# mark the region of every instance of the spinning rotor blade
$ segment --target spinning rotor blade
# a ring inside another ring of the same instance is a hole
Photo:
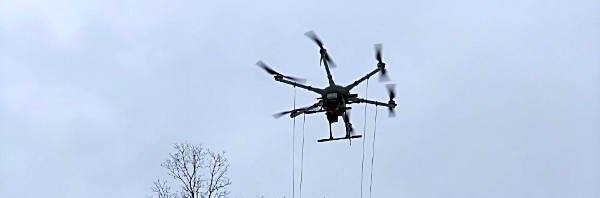
[[[337,67],[335,63],[330,57],[327,52],[326,54],[325,52],[325,60],[327,60],[329,64],[329,67],[334,68],[336,68]]]
[[[395,103],[394,99],[395,97],[395,84],[387,84],[386,87],[388,89],[388,93],[390,98],[389,102],[391,103]],[[389,117],[395,117],[395,113],[394,108],[390,107],[388,107],[389,115]]]
[[[290,114],[290,116],[294,116],[292,115],[298,112],[300,112],[304,113],[304,111],[309,111],[313,109],[320,107],[318,106],[311,106],[309,107],[301,108],[293,110],[287,111],[285,111],[272,115],[275,119],[277,119],[287,114]]]
[[[268,72],[269,74],[277,76],[280,76],[299,83],[305,83],[307,80],[304,78],[299,78],[288,76],[283,75],[280,73],[279,73],[272,69],[268,66],[261,60],[257,62],[256,65],[262,68]]]
[[[293,111],[285,111],[283,112],[282,112],[275,114],[271,115],[276,119],[277,119],[283,116],[292,112]]]
[[[395,84],[387,84],[386,87],[388,89],[388,93],[390,97],[390,101],[392,101],[395,97]]]
[[[374,45],[376,54],[376,59],[378,62],[378,66],[383,66],[383,69],[381,70],[380,77],[379,81],[388,81],[390,80],[387,74],[387,72],[385,68],[385,64],[382,60],[382,44],[376,44]]]
[[[380,63],[382,63],[382,59],[381,55],[382,49],[382,44],[375,44],[374,47],[375,45],[376,56],[376,60]]]
[[[385,82],[390,81],[390,79],[388,75],[387,76],[387,72],[386,69],[382,69],[381,74],[380,72],[380,77],[379,81],[381,82]]]
[[[323,44],[322,42],[313,30],[309,30],[311,31],[306,32],[304,35],[308,37],[314,41],[321,49],[324,49]]]
[[[326,51],[323,45],[323,43],[313,30],[310,31],[306,32],[304,35],[308,37],[312,40],[320,47],[321,51],[325,51],[325,55],[321,57],[321,61],[326,61],[328,62],[330,67],[335,69],[336,65]]]
[[[269,74],[276,75],[281,75],[281,74],[275,71],[269,67],[261,60],[260,60],[255,64],[260,67],[261,67],[266,70]]]
[[[302,84],[306,83],[307,79],[305,78],[300,78],[288,76],[283,76],[283,77],[291,80]]]
[[[391,108],[389,108],[388,111],[388,116],[391,117],[396,117],[395,110]]]

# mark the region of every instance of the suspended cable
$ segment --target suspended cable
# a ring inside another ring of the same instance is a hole
[[[366,127],[367,109],[367,103],[365,103],[364,118],[363,140],[362,149],[362,153],[361,172],[361,193],[360,197],[362,198],[363,194],[363,187],[364,163],[364,150],[366,138]],[[366,83],[365,99],[368,100],[368,86],[369,78],[367,78]]]
[[[369,198],[371,198],[372,186],[373,172],[373,168],[375,148],[375,139],[376,135],[377,117],[377,103],[375,106],[376,108],[374,124],[373,141],[372,152],[371,169],[370,181],[369,194]]]
[[[292,145],[292,154],[293,158],[292,160],[293,164],[293,168],[292,173],[293,179],[292,192],[293,190],[292,197],[293,198],[295,194],[295,121],[296,119],[294,115],[293,122],[293,126]],[[296,97],[296,86],[294,86],[294,93],[293,108],[295,111]]]
[[[306,114],[305,112],[303,117],[302,138],[302,143],[301,160],[301,168],[300,185],[300,198],[302,198],[302,191],[303,173],[303,157],[304,145],[305,135],[304,137],[305,126]]]

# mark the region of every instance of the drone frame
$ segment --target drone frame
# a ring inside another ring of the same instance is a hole
[[[343,98],[340,106],[342,109],[335,108],[341,112],[338,116],[342,117],[346,126],[346,136],[342,138],[333,138],[331,127],[331,123],[336,121],[329,121],[330,131],[330,137],[326,139],[317,140],[321,142],[342,139],[350,139],[363,137],[360,135],[351,135],[353,130],[349,118],[347,110],[352,108],[345,105],[356,103],[363,103],[388,107],[391,116],[394,115],[393,109],[397,106],[394,100],[395,95],[393,85],[388,85],[388,90],[390,95],[390,99],[387,103],[359,98],[357,94],[350,94],[350,91],[357,86],[377,73],[381,74],[380,80],[389,80],[387,77],[385,68],[386,64],[382,61],[381,54],[382,44],[377,44],[375,45],[377,64],[377,68],[367,74],[359,79],[348,85],[342,86],[335,84],[330,69],[331,66],[335,66],[335,64],[327,53],[327,51],[323,46],[323,44],[313,31],[310,31],[304,34],[320,45],[320,63],[322,63],[326,72],[329,86],[323,89],[310,86],[297,82],[299,79],[283,75],[274,71],[261,61],[257,62],[257,65],[261,67],[271,74],[273,74],[276,81],[314,92],[322,96],[317,103],[307,107],[294,109],[294,110],[282,112],[273,116],[276,117],[289,113],[291,118],[293,118],[302,114],[311,114],[321,112],[326,112],[323,108],[324,101],[329,93],[341,93]],[[312,110],[316,108],[320,108],[317,110]]]

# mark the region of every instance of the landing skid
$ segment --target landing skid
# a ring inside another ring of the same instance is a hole
[[[319,142],[324,142],[336,140],[347,139],[361,138],[363,136],[361,135],[353,135],[355,136],[351,136],[339,138],[331,138],[321,139],[317,141]]]

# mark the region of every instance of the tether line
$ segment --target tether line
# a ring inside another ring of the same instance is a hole
[[[365,103],[364,118],[363,136],[362,153],[361,172],[361,193],[360,197],[362,198],[363,194],[363,190],[364,172],[364,152],[366,137],[366,127],[367,109],[367,103]],[[366,84],[366,88],[365,99],[368,100],[368,84],[369,80],[367,77]]]
[[[292,145],[292,152],[293,160],[292,158],[293,166],[292,174],[293,178],[292,192],[292,198],[294,197],[295,193],[295,122],[296,119],[294,115],[293,122],[293,126]],[[296,97],[296,86],[294,86],[294,93],[293,108],[295,111]],[[293,110],[292,113],[294,112]]]
[[[372,152],[371,169],[369,193],[369,197],[371,198],[372,187],[373,173],[373,169],[375,148],[375,139],[376,135],[377,117],[377,103],[376,106],[375,119],[374,124],[373,141]]]
[[[303,159],[304,143],[305,137],[304,135],[305,127],[306,113],[304,113],[303,120],[302,141],[302,145],[301,160],[301,168],[300,185],[300,198],[302,198],[302,191],[303,173]]]

